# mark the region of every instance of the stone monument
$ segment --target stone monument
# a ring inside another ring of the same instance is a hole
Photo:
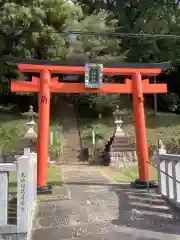
[[[36,139],[37,137],[37,135],[34,129],[34,128],[36,125],[35,120],[34,122],[34,117],[38,117],[38,115],[35,111],[34,113],[33,106],[31,106],[33,105],[29,106],[29,111],[21,114],[23,116],[27,116],[28,118],[28,122],[26,123],[27,129],[27,130],[24,136],[25,139]]]

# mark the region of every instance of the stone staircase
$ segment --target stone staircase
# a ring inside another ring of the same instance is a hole
[[[115,136],[113,142],[111,146],[111,151],[114,152],[130,151],[132,151],[133,146],[132,145],[129,138],[126,136],[117,136],[116,138]]]
[[[61,110],[61,120],[63,131],[64,141],[64,145],[63,152],[60,158],[60,164],[71,164],[73,165],[78,163],[79,162],[80,150],[81,152],[80,141],[78,131],[77,121],[76,118],[75,111],[73,103],[65,103],[67,104],[63,104],[63,106]]]
[[[110,163],[111,166],[119,168],[125,166],[132,165],[137,162],[136,150],[134,146],[132,144],[130,140],[127,136],[121,136],[115,135],[113,138],[112,143],[110,147],[110,156],[111,160]]]

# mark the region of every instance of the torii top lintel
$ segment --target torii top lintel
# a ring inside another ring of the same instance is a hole
[[[85,88],[84,83],[70,83],[58,82],[58,78],[52,78],[50,82],[49,87],[50,92],[75,93],[85,93],[85,92],[89,93],[93,92],[100,93],[133,93],[133,88],[131,79],[126,79],[124,84],[103,83],[101,88],[97,89],[91,89]],[[118,66],[108,67],[105,66],[103,69],[103,75],[132,75],[137,72],[144,76],[155,76],[161,73],[161,71],[169,67],[169,63],[163,63],[159,64],[122,64]],[[50,61],[45,61],[38,60],[34,61],[29,61],[29,63],[19,63],[18,67],[21,72],[31,72],[38,73],[44,70],[50,71],[50,73],[73,74],[84,74],[85,70],[85,66],[76,66],[58,65],[57,63]],[[33,77],[31,82],[15,81],[11,81],[11,92],[40,92],[39,78]],[[163,93],[167,92],[167,88],[166,84],[150,84],[148,79],[142,80],[142,87],[143,93],[149,94],[152,93]],[[46,64],[50,63],[52,64]]]
[[[115,65],[111,67],[106,67],[106,65],[104,65],[103,72],[104,75],[130,75],[136,72],[142,73],[140,74],[142,75],[155,76],[161,73],[161,71],[168,68],[170,64],[166,63],[154,64],[150,64],[146,63],[148,64],[125,64]],[[34,62],[24,63],[20,63],[19,62],[18,67],[21,72],[35,72],[37,73],[45,69],[46,69],[52,72],[51,73],[72,74],[84,74],[85,70],[85,67],[80,65],[78,66],[70,65],[72,66],[56,64],[58,63],[49,61],[46,63],[47,62],[39,60],[36,65]]]

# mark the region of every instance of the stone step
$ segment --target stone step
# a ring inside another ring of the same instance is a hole
[[[128,148],[132,146],[128,143],[123,144],[119,144],[115,143],[114,145],[114,143],[110,146],[114,148],[120,148],[118,147],[123,148]]]
[[[75,141],[73,140],[78,141],[79,141],[79,136],[74,136],[70,134],[69,136],[65,136],[64,139],[64,141],[73,141],[71,140]]]
[[[68,136],[70,137],[66,137],[64,140],[64,143],[69,143],[69,142],[73,143],[74,142],[79,143],[79,137],[74,137]]]
[[[71,155],[80,154],[80,150],[74,150],[74,151],[70,149],[68,151],[67,149],[63,151],[62,154],[65,155],[66,154],[67,155]]]
[[[66,154],[64,153],[70,154],[70,153],[74,154],[78,153],[76,154],[80,153],[80,149],[76,149],[72,150],[71,148],[65,148],[67,149],[63,149],[63,153]]]
[[[70,135],[65,135],[64,137],[64,141],[68,141],[73,139],[74,140],[79,140],[79,135],[78,135],[68,134]]]
[[[74,159],[78,158],[78,153],[77,155],[75,154],[68,155],[64,154],[60,156],[62,157],[60,158],[67,159]]]
[[[118,209],[117,205],[112,205],[111,208],[107,205],[102,205],[99,207],[89,204],[82,207],[80,206],[77,208],[72,209],[72,211],[67,211],[67,209],[60,209],[59,210],[57,206],[55,212],[52,208],[52,211],[45,211],[38,222],[41,227],[57,227],[69,225],[70,226],[75,226],[79,224],[82,224],[96,222],[96,223],[100,222],[104,222],[108,221],[117,220],[121,217],[121,219],[128,219],[131,223],[132,218],[136,216],[136,217],[143,218],[143,215],[148,216],[148,220],[153,222],[153,220],[157,222],[159,221],[155,217],[158,213],[158,215],[161,219],[161,223],[168,224],[178,224],[180,221],[177,214],[177,217],[174,217],[170,214],[161,212],[157,213],[160,208],[159,204],[156,209],[154,204],[151,206],[153,210],[157,210],[157,212],[147,211],[139,211],[135,209],[133,210]],[[165,203],[164,202],[164,207],[167,207]],[[54,221],[51,220],[53,216]]]
[[[73,154],[69,155],[63,154],[61,157],[61,158],[66,159],[77,159],[79,157],[78,154]]]
[[[76,139],[77,140],[72,140],[71,138],[71,140],[64,142],[64,145],[72,144],[77,146],[80,146],[79,138],[78,140]],[[74,143],[75,144],[73,144],[73,143]]]
[[[46,223],[47,227],[41,228],[35,230],[32,236],[32,240],[49,239],[55,240],[60,239],[70,239],[78,237],[84,237],[88,235],[92,236],[93,235],[105,233],[109,233],[110,232],[116,228],[116,225],[113,224],[109,222],[104,223],[104,222],[100,223],[96,223],[86,224],[88,223],[83,224],[79,224],[73,227],[73,228],[68,226],[60,227],[48,227],[51,226],[47,224]],[[54,226],[57,226],[55,223]]]
[[[60,239],[70,239],[80,237],[83,239],[89,235],[89,240],[94,236],[99,235],[97,234],[104,235],[111,234],[112,237],[114,232],[119,234],[115,239],[119,240],[123,233],[122,229],[126,227],[126,231],[123,232],[127,234],[129,229],[129,238],[121,238],[124,239],[133,239],[134,233],[139,233],[138,235],[142,237],[142,239],[146,240],[151,239],[168,239],[168,236],[166,236],[166,232],[169,232],[173,235],[169,235],[169,239],[175,240],[178,237],[174,234],[180,234],[180,229],[178,226],[177,222],[171,223],[167,221],[165,222],[166,226],[162,222],[154,220],[156,219],[152,219],[145,221],[139,217],[139,219],[137,220],[129,218],[114,219],[113,221],[99,221],[101,222],[79,223],[80,222],[75,223],[73,218],[69,220],[63,216],[59,216],[57,217],[52,217],[40,220],[38,225],[43,228],[36,228],[32,236],[32,240],[47,239],[53,239],[51,240]],[[166,237],[159,238],[159,232],[161,232],[161,235],[165,235]],[[148,234],[149,238],[145,238]],[[140,231],[139,226],[142,226]],[[143,231],[142,230],[146,231],[146,235]],[[114,239],[113,237],[108,239]],[[135,239],[140,239],[139,237]],[[155,236],[153,233],[157,235]],[[104,238],[100,238],[101,240]],[[67,224],[70,223],[70,225]]]
[[[80,148],[74,149],[76,148],[72,148],[71,146],[66,146],[63,148],[63,152],[66,153],[71,153],[69,152],[76,153],[77,151],[77,154],[80,150]],[[74,147],[75,147],[75,146],[74,145]]]
[[[71,140],[67,140],[63,143],[66,144],[67,144],[71,143],[72,145],[72,143],[80,145],[80,143],[79,139],[69,139]]]
[[[81,147],[80,148],[79,144],[64,144],[63,148],[65,149],[72,150],[79,150]]]
[[[72,157],[63,157],[62,156],[61,161],[65,161],[68,162],[66,161],[71,162],[74,161],[72,162],[77,162],[78,158],[79,157],[76,156]]]
[[[76,139],[79,139],[79,135],[77,134],[73,134],[75,135],[71,134],[66,135],[68,134],[64,135],[64,140],[69,140],[69,138],[70,136],[72,140],[72,138]]]
[[[79,147],[76,148],[76,146],[71,146],[73,145],[69,146],[64,146],[63,151],[66,152],[79,152],[81,148]]]
[[[64,144],[64,149],[68,148],[66,149],[79,150],[81,148],[79,142],[76,144],[77,143],[72,144],[74,143],[68,143]]]
[[[118,141],[116,140],[111,143],[113,144],[120,144],[118,145],[125,144],[131,144],[129,140],[127,141]]]
[[[110,151],[111,152],[118,152],[116,153],[121,152],[133,152],[137,150],[135,148],[127,147],[118,147],[116,148],[112,147]]]
[[[118,136],[114,136],[114,139],[121,140],[129,139],[129,137],[124,135],[125,136],[120,136],[116,135]]]
[[[65,158],[71,158],[78,157],[79,154],[77,153],[70,152],[68,153],[64,152],[61,156]]]
[[[80,149],[73,150],[71,149],[67,150],[69,149],[65,149],[64,151],[63,149],[63,154],[80,154]]]
[[[77,142],[66,142],[68,143],[64,143],[64,148],[78,149],[80,148],[80,143],[79,142],[75,143]]]
[[[62,155],[61,160],[64,161],[71,161],[72,163],[72,161],[76,162],[78,160],[78,156],[71,157],[73,156],[69,157],[65,156],[63,157]]]
[[[68,129],[64,132],[64,134],[73,133],[78,134],[78,129],[74,128],[75,127],[71,128],[69,125]]]
[[[71,134],[67,135],[64,135],[64,140],[67,141],[71,140],[72,139],[78,139],[79,141],[79,135],[76,135]]]

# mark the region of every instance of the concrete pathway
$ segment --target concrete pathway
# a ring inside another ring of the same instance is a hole
[[[180,219],[178,214],[167,206],[160,196],[152,192],[148,193],[147,190],[140,190],[134,189],[126,184],[118,184],[112,181],[97,168],[88,166],[80,166],[64,166],[64,180],[71,196],[69,200],[49,201],[40,203],[34,225],[34,231],[32,235],[32,240],[68,240],[72,239],[79,240],[162,240],[180,240]]]

